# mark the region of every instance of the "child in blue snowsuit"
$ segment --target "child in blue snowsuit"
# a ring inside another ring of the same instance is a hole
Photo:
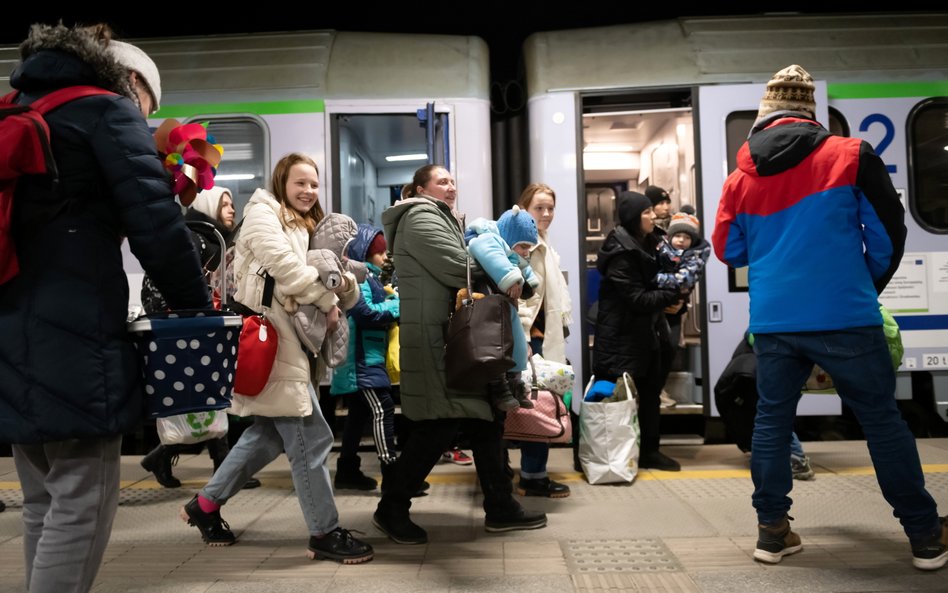
[[[538,234],[536,224],[532,216],[515,205],[511,210],[506,211],[496,222],[483,218],[477,218],[466,227],[465,238],[469,252],[501,292],[511,298],[510,309],[514,347],[513,356],[516,365],[510,372],[488,384],[488,393],[494,406],[504,411],[519,407],[530,408],[534,405],[526,396],[526,387],[520,379],[520,373],[528,368],[526,335],[520,329],[517,301],[521,296],[525,284],[534,289],[540,283],[528,262],[530,249],[538,243]]]
[[[698,219],[693,215],[677,212],[671,219],[667,232],[666,239],[661,242],[658,249],[658,259],[660,270],[655,279],[658,287],[690,292],[701,278],[710,253],[710,244],[700,236]]]

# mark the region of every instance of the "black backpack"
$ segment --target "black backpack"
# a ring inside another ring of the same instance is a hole
[[[757,363],[755,355],[745,336],[735,350],[730,361],[714,386],[715,403],[726,430],[727,437],[735,442],[742,452],[750,452],[755,421],[758,393],[756,385]]]

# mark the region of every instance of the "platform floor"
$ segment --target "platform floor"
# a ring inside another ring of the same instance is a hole
[[[263,487],[238,493],[222,511],[238,538],[237,545],[221,548],[205,547],[197,530],[178,519],[178,510],[208,478],[212,466],[206,454],[182,457],[174,473],[185,482],[181,489],[163,489],[139,465],[140,456],[123,457],[121,503],[106,556],[94,588],[95,592],[216,593],[322,592],[333,593],[459,593],[490,592],[545,593],[739,593],[948,592],[948,567],[932,574],[913,569],[908,544],[878,489],[864,441],[804,442],[817,474],[814,480],[794,483],[793,525],[803,538],[804,551],[773,567],[752,561],[756,533],[747,456],[732,445],[668,445],[662,449],[682,462],[680,474],[643,470],[631,485],[590,485],[573,469],[570,449],[551,450],[550,474],[572,487],[572,497],[557,500],[526,498],[524,505],[547,512],[550,524],[541,530],[495,534],[484,532],[481,499],[473,467],[440,463],[430,477],[431,493],[413,504],[413,519],[429,531],[430,543],[418,547],[393,544],[370,523],[378,492],[338,491],[337,502],[344,528],[361,531],[376,550],[373,562],[348,567],[329,561],[309,561],[304,553],[307,536],[283,456],[259,473]],[[0,497],[9,507],[0,516],[0,593],[23,591],[21,496],[11,457],[0,458]],[[918,444],[928,486],[944,515],[948,512],[948,439],[919,439]],[[380,475],[371,453],[361,454],[368,473]],[[516,468],[518,452],[511,455]]]

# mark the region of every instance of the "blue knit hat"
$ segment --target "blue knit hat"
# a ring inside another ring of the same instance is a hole
[[[532,216],[515,205],[512,209],[503,213],[497,222],[498,229],[502,237],[511,248],[519,243],[526,243],[530,245],[536,245],[538,242],[538,233],[536,224]]]

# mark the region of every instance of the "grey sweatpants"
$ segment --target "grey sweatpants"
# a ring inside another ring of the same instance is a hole
[[[23,494],[24,550],[26,565],[26,590],[30,593],[84,593],[90,590],[99,568],[110,536],[119,498],[121,435],[101,438],[76,439],[33,445],[13,445],[13,454]]]

